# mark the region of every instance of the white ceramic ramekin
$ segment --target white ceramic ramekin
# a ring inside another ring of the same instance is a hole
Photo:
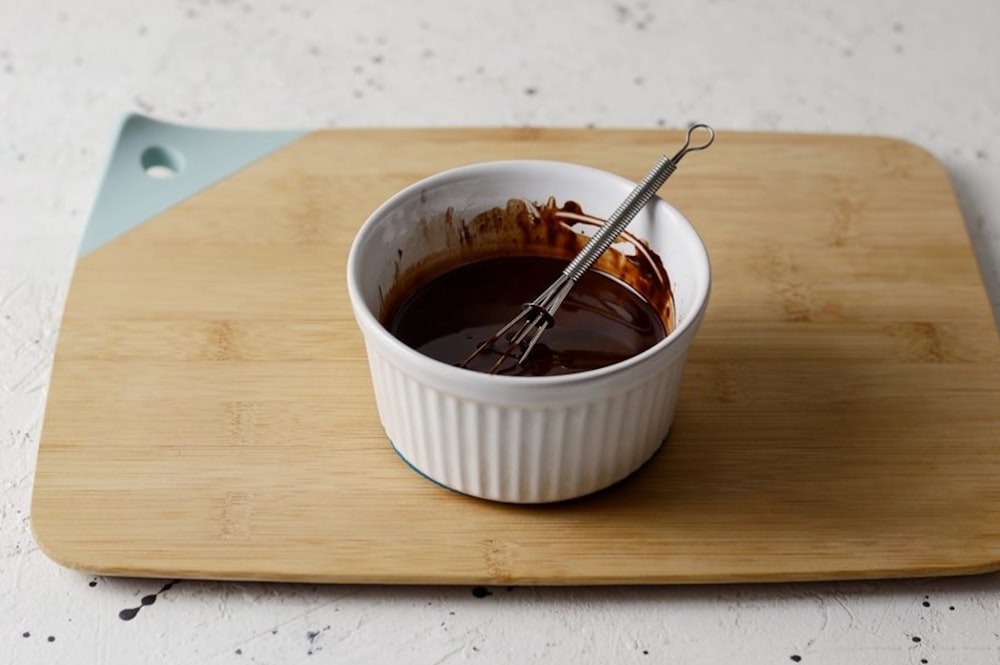
[[[468,219],[511,198],[575,200],[590,214],[606,218],[628,194],[635,184],[613,174],[575,164],[533,161],[508,161],[472,165],[444,172],[407,187],[380,206],[362,226],[349,252],[347,281],[354,314],[364,336],[379,417],[396,451],[416,470],[447,488],[485,499],[521,503],[552,502],[587,495],[623,479],[646,462],[662,444],[671,425],[687,352],[705,311],[710,288],[710,266],[706,249],[692,225],[674,208],[656,196],[633,221],[627,231],[646,242],[663,260],[673,288],[676,326],[669,336],[648,350],[616,365],[574,374],[542,377],[495,376],[458,368],[424,356],[394,338],[378,320],[381,296],[389,292],[399,272],[398,257],[403,256],[412,263],[435,248],[429,246],[425,221],[439,218],[451,207],[454,219]]]

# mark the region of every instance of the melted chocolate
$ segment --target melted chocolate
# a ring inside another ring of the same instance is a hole
[[[388,297],[382,300],[380,320],[395,337],[425,355],[458,366],[484,341],[552,283],[569,261],[590,238],[577,231],[581,226],[595,228],[602,221],[586,216],[576,203],[569,201],[560,209],[552,199],[540,206],[513,199],[506,207],[488,210],[468,222],[454,222],[451,211],[439,222],[453,228],[458,247],[402,271],[397,262],[397,277]],[[555,325],[546,330],[523,366],[508,360],[501,365],[500,373],[537,376],[573,373],[611,365],[640,353],[663,339],[673,326],[673,303],[667,275],[658,256],[642,242],[625,233],[623,238],[632,250],[626,254],[612,247],[576,284],[555,315]],[[498,354],[487,350],[467,365],[471,370],[488,371]]]
[[[449,364],[459,364],[486,339],[554,280],[566,265],[563,260],[533,256],[520,256],[479,261],[453,269],[413,292],[390,317],[387,327],[394,336],[423,354]],[[505,361],[500,370],[504,374],[553,375],[590,370],[622,361],[647,349],[665,336],[664,324],[650,305],[630,288],[618,280],[592,269],[585,273],[556,313],[554,326],[546,331],[523,365]],[[497,358],[496,351],[478,355],[467,368],[486,372]]]

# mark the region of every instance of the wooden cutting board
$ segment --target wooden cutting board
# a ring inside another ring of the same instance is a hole
[[[84,255],[78,263],[60,333],[34,487],[32,523],[43,551],[63,565],[100,574],[324,582],[570,584],[763,581],[941,575],[993,570],[1000,560],[1000,343],[946,171],[925,150],[887,138],[721,132],[712,150],[687,162],[662,193],[695,223],[710,250],[715,280],[707,317],[693,346],[673,429],[663,449],[636,475],[603,493],[563,504],[531,507],[495,504],[451,493],[419,477],[394,454],[377,420],[360,334],[352,319],[345,284],[345,259],[354,231],[380,202],[409,183],[446,168],[493,159],[536,158],[579,162],[639,179],[658,154],[677,145],[681,132],[519,129],[325,130],[305,135]]]

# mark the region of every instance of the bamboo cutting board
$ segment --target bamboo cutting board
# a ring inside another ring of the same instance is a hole
[[[802,580],[971,573],[998,568],[1000,545],[1000,343],[946,172],[926,151],[886,138],[721,132],[713,150],[686,164],[662,192],[699,228],[712,256],[714,284],[707,317],[692,349],[673,429],[663,449],[633,477],[602,493],[564,504],[528,507],[495,504],[451,493],[419,477],[395,455],[377,420],[360,334],[352,319],[345,286],[345,260],[352,235],[374,207],[403,186],[445,168],[492,159],[539,158],[583,163],[639,179],[654,157],[677,144],[681,132],[511,129],[331,130],[285,137],[171,207],[161,201],[145,223],[105,223],[95,214],[71,287],[56,356],[34,487],[32,522],[41,548],[62,565],[102,574],[325,582],[581,584]],[[169,146],[144,156],[175,169],[181,185],[198,157]],[[110,191],[134,188],[110,170],[96,208],[108,211]],[[123,136],[121,144],[139,150],[152,139]],[[140,159],[126,156],[127,167],[141,174]]]

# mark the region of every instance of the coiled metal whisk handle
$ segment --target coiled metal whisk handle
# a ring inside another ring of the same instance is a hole
[[[699,123],[693,125],[688,129],[685,142],[673,157],[663,156],[653,167],[567,266],[562,274],[574,284],[614,242],[638,213],[649,201],[676,170],[680,161],[687,153],[707,148],[714,142],[715,131],[708,125]],[[696,130],[704,130],[708,135],[705,141],[692,145],[693,136]]]

